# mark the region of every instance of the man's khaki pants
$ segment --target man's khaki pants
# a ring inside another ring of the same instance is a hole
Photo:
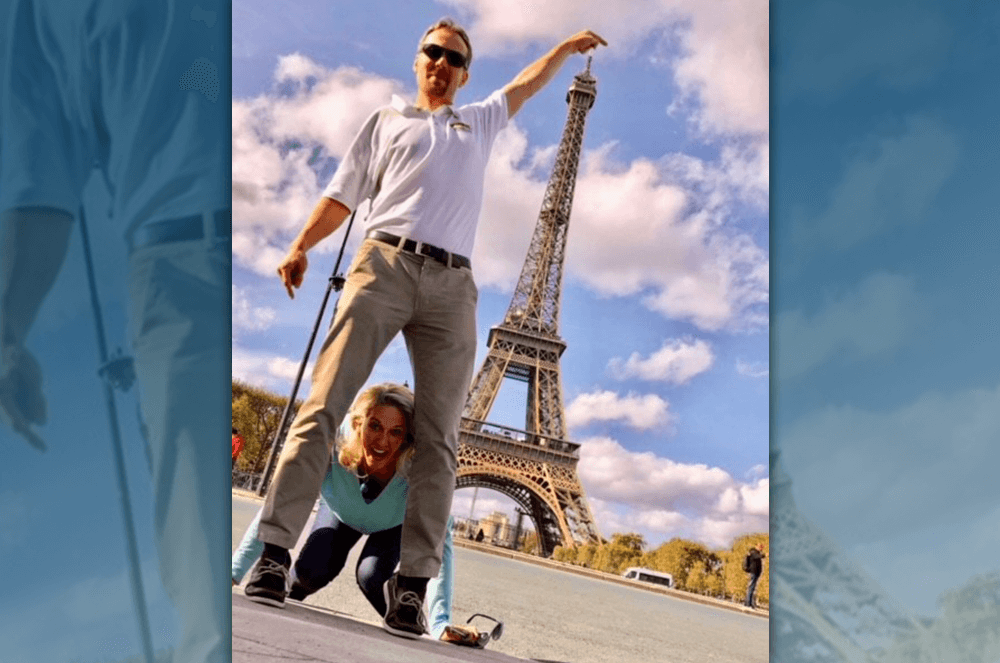
[[[400,574],[433,579],[438,573],[455,483],[459,421],[471,380],[476,348],[475,314],[478,294],[470,269],[449,267],[428,257],[419,256],[370,239],[362,243],[349,271],[334,321],[315,364],[311,390],[292,425],[265,504],[260,525],[260,540],[293,549],[309,516],[330,461],[330,447],[339,426],[382,352],[397,333],[402,330],[413,368],[415,401],[414,432],[416,451],[407,475],[409,487],[401,544]]]

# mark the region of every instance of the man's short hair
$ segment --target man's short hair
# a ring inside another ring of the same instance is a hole
[[[466,31],[452,19],[449,17],[444,17],[428,28],[422,36],[418,45],[418,51],[419,51],[428,35],[439,29],[447,29],[459,36],[463,41],[467,50],[466,65],[467,70],[471,64],[473,56],[473,51],[471,42]]]

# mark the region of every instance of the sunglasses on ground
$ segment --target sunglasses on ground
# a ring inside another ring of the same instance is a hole
[[[448,49],[436,44],[425,44],[421,50],[431,61],[437,61],[443,54],[448,64],[455,68],[465,68],[466,64],[466,57],[462,54],[454,50]]]
[[[483,648],[491,640],[499,640],[503,632],[503,622],[484,614],[476,613],[471,616],[467,621],[469,625],[475,617],[481,617],[492,621],[497,625],[488,633],[483,633],[483,637],[477,644],[478,647]]]

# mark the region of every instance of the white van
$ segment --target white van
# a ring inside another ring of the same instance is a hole
[[[673,587],[673,575],[641,567],[630,567],[622,574],[624,578],[629,579],[656,584],[668,587]]]

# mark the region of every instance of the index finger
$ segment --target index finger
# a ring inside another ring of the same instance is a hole
[[[283,266],[281,266],[276,270],[290,298],[294,299],[294,295],[290,270]]]
[[[588,36],[596,40],[601,45],[607,46],[607,41],[602,37],[595,32],[591,30],[587,30],[586,33]]]

